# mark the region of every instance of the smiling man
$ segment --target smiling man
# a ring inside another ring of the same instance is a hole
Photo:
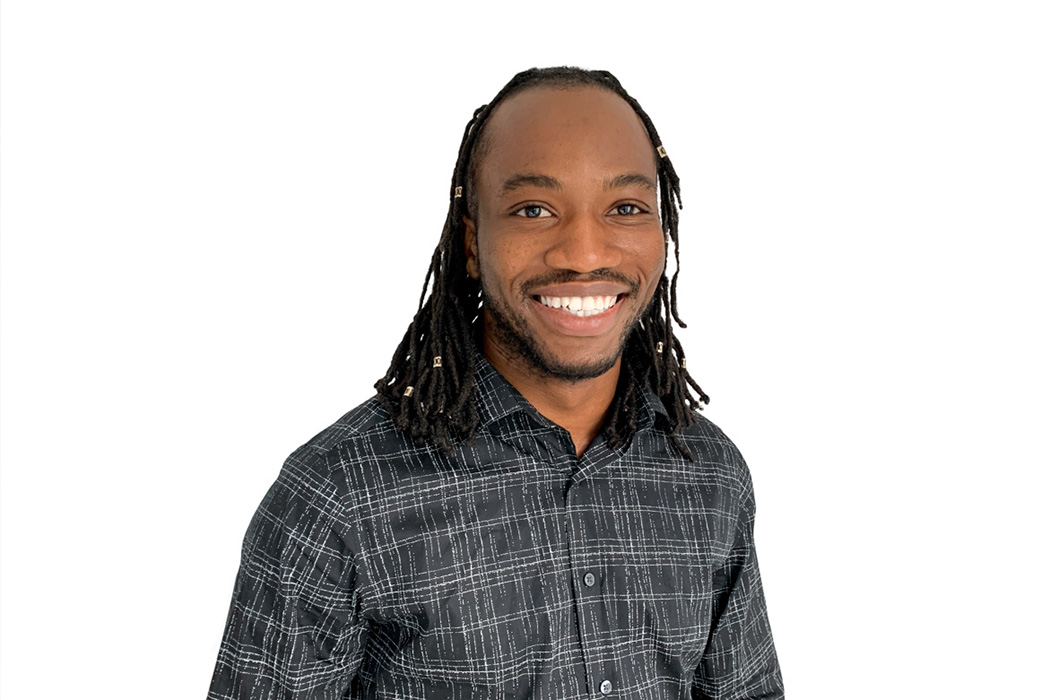
[[[733,444],[697,411],[707,398],[686,371],[684,352],[672,330],[677,315],[674,279],[666,276],[669,245],[677,251],[678,178],[648,116],[608,72],[557,68],[524,71],[475,114],[466,130],[451,184],[448,216],[424,286],[424,299],[374,397],[292,454],[249,527],[231,609],[209,696],[213,700],[385,698],[653,698],[770,699],[784,697],[753,545],[754,499],[748,469]]]
[[[476,189],[470,214],[465,220],[466,269],[472,278],[481,280],[483,299],[482,348],[487,360],[546,417],[569,431],[580,456],[597,435],[615,395],[623,349],[627,338],[651,302],[664,271],[665,244],[658,204],[657,165],[654,148],[636,112],[617,93],[602,89],[547,89],[532,89],[506,98],[489,118],[474,167]]]

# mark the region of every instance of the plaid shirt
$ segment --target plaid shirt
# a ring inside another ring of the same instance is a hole
[[[649,698],[783,699],[782,681],[769,627],[753,543],[754,499],[748,470],[735,446],[706,418],[683,435],[697,461],[684,459],[667,436],[665,408],[652,393],[641,406],[639,426],[627,445],[611,450],[600,436],[579,459],[569,433],[542,416],[486,362],[479,357],[477,381],[481,427],[476,442],[461,445],[448,457],[404,438],[374,398],[352,411],[290,456],[250,525],[208,700],[464,699],[501,698]]]

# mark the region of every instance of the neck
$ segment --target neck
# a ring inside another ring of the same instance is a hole
[[[511,355],[485,337],[483,344],[483,354],[492,366],[545,417],[568,431],[572,438],[577,456],[581,456],[600,431],[616,394],[622,358],[618,358],[614,366],[603,374],[595,378],[575,381],[556,378],[524,363],[520,358]]]

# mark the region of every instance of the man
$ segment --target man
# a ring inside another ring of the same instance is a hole
[[[241,568],[209,698],[246,700],[366,698],[783,698],[782,683],[767,619],[752,538],[754,503],[748,470],[733,444],[696,410],[708,399],[690,377],[671,320],[677,320],[675,285],[665,274],[669,243],[677,244],[678,179],[648,116],[609,73],[559,67],[521,72],[467,125],[451,185],[449,213],[423,289],[425,297],[374,397],[292,454],[246,534]]]

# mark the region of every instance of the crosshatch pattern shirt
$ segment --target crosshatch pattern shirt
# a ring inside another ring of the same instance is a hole
[[[782,682],[768,622],[753,542],[754,499],[749,473],[736,447],[706,418],[683,436],[697,461],[688,461],[668,439],[665,408],[652,393],[641,406],[639,427],[627,445],[611,450],[600,435],[579,459],[568,432],[543,417],[482,358],[477,365],[481,427],[475,443],[459,445],[450,457],[403,437],[374,398],[354,410],[292,454],[249,525],[229,616],[208,700],[450,699],[533,698],[560,700],[619,698],[783,699]]]

